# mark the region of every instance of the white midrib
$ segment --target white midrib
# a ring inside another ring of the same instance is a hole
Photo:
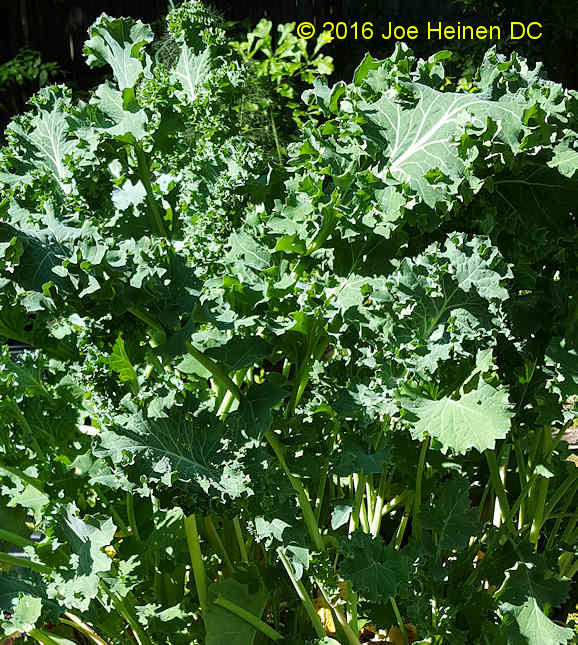
[[[450,123],[455,115],[473,105],[481,103],[481,101],[473,101],[460,106],[452,111],[447,113],[445,117],[439,121],[416,142],[412,143],[406,151],[392,163],[391,168],[392,171],[397,169],[404,161],[413,155],[429,141],[441,128]]]

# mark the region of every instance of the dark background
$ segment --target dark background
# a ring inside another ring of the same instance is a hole
[[[247,25],[254,24],[262,17],[267,17],[275,23],[306,20],[315,23],[319,30],[324,21],[372,22],[376,29],[385,29],[390,20],[397,24],[422,26],[420,35],[424,33],[427,20],[478,25],[501,24],[504,32],[509,34],[509,21],[514,20],[524,22],[537,21],[543,24],[543,37],[535,42],[526,38],[513,43],[502,39],[497,47],[504,51],[515,49],[533,61],[543,59],[549,77],[571,88],[578,88],[578,0],[555,0],[551,2],[518,0],[211,0],[210,4],[228,20],[244,20]],[[99,73],[88,69],[81,54],[88,26],[103,12],[116,16],[130,16],[153,24],[157,31],[163,31],[162,19],[169,9],[169,0],[0,0],[1,15],[4,21],[0,43],[0,64],[14,57],[22,47],[40,51],[44,60],[58,62],[64,73],[56,79],[79,89],[86,89],[96,84]],[[390,55],[394,43],[377,37],[370,41],[354,40],[350,34],[346,40],[332,42],[325,51],[335,58],[335,78],[349,80],[352,72],[367,50],[377,57]],[[480,59],[490,41],[440,41],[421,38],[408,43],[419,56],[426,56],[440,49],[447,48],[460,52],[459,60]],[[24,86],[10,88],[12,104],[24,109],[26,99],[36,88]],[[0,116],[1,130],[10,115],[5,112]]]

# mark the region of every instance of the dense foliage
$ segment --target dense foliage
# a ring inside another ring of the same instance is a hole
[[[297,105],[292,77],[330,71],[329,61],[294,38],[291,25],[282,28],[274,46],[266,23],[244,43],[230,44],[219,22],[197,2],[188,2],[168,14],[168,28],[179,56],[149,56],[153,32],[143,23],[103,15],[91,28],[85,51],[89,66],[110,66],[114,74],[83,103],[61,85],[37,93],[33,110],[12,121],[0,159],[0,335],[34,348],[16,360],[5,346],[0,357],[0,541],[0,605],[4,635],[24,634],[40,643],[255,645],[283,639],[290,644],[390,642],[562,645],[574,632],[559,624],[578,566],[576,538],[578,471],[562,436],[573,422],[578,383],[577,272],[578,94],[549,81],[514,55],[508,59],[489,50],[467,93],[446,92],[445,51],[420,62],[402,45],[385,61],[366,56],[349,84],[315,80]],[[270,129],[287,108],[303,126],[294,142],[289,118],[271,155],[241,119],[248,102],[269,112]],[[248,95],[248,74],[269,79],[269,94]]]

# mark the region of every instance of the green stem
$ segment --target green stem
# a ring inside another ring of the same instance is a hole
[[[151,328],[156,330],[162,333],[163,337],[166,338],[166,331],[161,323],[156,320],[147,313],[136,307],[128,308],[128,312],[135,316]]]
[[[328,473],[328,462],[326,461],[322,467],[321,474],[316,497],[315,506],[315,510],[314,512],[317,523],[319,522],[320,515],[324,497],[325,493],[326,486]]]
[[[298,502],[302,512],[304,520],[310,536],[317,550],[324,551],[324,543],[307,493],[299,477],[294,476],[290,471],[286,462],[284,455],[285,448],[273,432],[269,430],[265,433],[265,437],[273,450],[281,466],[297,494]]]
[[[207,579],[200,546],[200,540],[197,528],[196,518],[194,513],[185,519],[184,526],[192,568],[195,585],[199,599],[201,610],[205,612],[207,599]]]
[[[141,539],[137,524],[134,506],[134,499],[132,494],[127,490],[126,496],[127,514],[131,532],[136,538],[140,543]]]
[[[407,490],[397,496],[391,499],[389,503],[385,505],[382,512],[382,516],[384,517],[393,510],[402,505],[409,504],[411,496],[411,491]]]
[[[316,580],[317,585],[327,604],[331,609],[332,614],[341,627],[349,645],[360,645],[359,637],[354,633],[349,624],[339,609],[331,604],[329,595],[327,593],[320,582]]]
[[[347,603],[349,624],[354,633],[358,633],[358,596],[353,590],[351,582],[347,581],[346,584],[346,601]]]
[[[15,567],[18,567],[32,570],[42,574],[49,574],[53,571],[49,566],[39,563],[31,561],[26,558],[22,557],[13,556],[7,553],[0,552],[0,563]]]
[[[278,641],[283,639],[282,635],[260,619],[251,613],[232,602],[226,599],[222,596],[218,596],[213,603],[227,610],[243,620],[270,639],[274,641]]]
[[[397,604],[393,596],[391,596],[390,599],[391,604],[398,623],[399,628],[401,632],[404,643],[404,645],[409,645],[409,640],[403,619],[400,612]]]
[[[240,400],[242,396],[241,392],[237,386],[224,371],[224,370],[211,359],[194,347],[190,341],[187,341],[186,345],[188,353],[192,356],[206,369],[210,372],[214,379],[218,384],[227,388],[236,398]]]
[[[323,639],[326,635],[320,619],[316,612],[312,601],[301,580],[297,580],[290,563],[281,548],[280,546],[277,550],[279,557],[308,616],[319,639]]]
[[[35,543],[28,539],[10,531],[4,529],[0,529],[0,542],[6,542],[21,548],[28,547],[34,547]]]
[[[111,599],[114,606],[117,611],[124,619],[130,627],[136,640],[139,645],[154,645],[148,637],[138,620],[137,616],[133,612],[131,607],[126,603],[124,599],[118,596],[111,590],[107,586],[102,579],[100,583],[101,588],[106,595]]]
[[[572,488],[571,492],[567,496],[567,501],[563,513],[567,509],[570,503],[573,499],[576,493],[577,488],[576,479],[578,473],[572,473],[562,485],[558,489],[545,510],[543,519],[540,530],[548,520],[552,518],[554,510],[559,501],[567,494],[570,488]],[[556,531],[558,530],[561,519],[556,521]]]
[[[60,645],[59,642],[52,638],[52,637],[49,633],[42,630],[36,629],[32,629],[29,633],[29,635],[42,645]]]
[[[496,458],[495,451],[489,449],[484,452],[490,471],[490,478],[499,503],[501,515],[509,529],[515,532],[513,528],[511,510],[507,499],[507,495],[504,486],[500,477],[499,469]]]
[[[116,524],[118,529],[126,536],[130,535],[131,531],[120,515],[118,511],[116,510],[115,505],[111,503],[107,495],[100,486],[94,486],[99,498],[105,507],[107,508]]]
[[[380,477],[380,479],[372,518],[371,535],[375,538],[379,534],[384,513],[385,495],[389,479],[383,472]]]
[[[270,116],[272,125],[272,129],[275,143],[279,162],[282,166],[283,161],[280,143],[278,136],[277,130],[272,108],[270,111]]]
[[[95,633],[91,627],[82,621],[76,616],[68,612],[65,613],[66,618],[60,618],[60,622],[68,625],[90,638],[98,645],[110,645],[96,633]]]
[[[545,517],[545,508],[549,484],[549,479],[541,476],[536,485],[536,489],[533,498],[533,507],[534,513],[529,538],[530,543],[533,544],[535,550],[537,549],[540,533]],[[552,432],[550,427],[543,428],[543,443],[546,453],[552,442]]]
[[[411,512],[406,508],[401,521],[398,528],[395,538],[394,546],[395,550],[399,550],[401,546],[409,518]]]
[[[44,485],[42,481],[29,475],[28,475],[19,469],[6,465],[0,462],[0,471],[4,470],[6,472],[16,477],[21,480],[21,481],[34,487],[41,491],[44,489]]]
[[[145,154],[142,148],[139,144],[134,144],[133,148],[136,154],[138,165],[138,175],[142,182],[146,192],[148,204],[153,217],[153,221],[157,234],[164,237],[167,237],[162,215],[152,186],[150,170]]]
[[[240,552],[242,562],[247,562],[249,560],[245,542],[243,536],[241,527],[239,522],[239,518],[236,516],[233,520],[234,529]]]
[[[420,518],[422,499],[422,486],[426,455],[429,447],[430,440],[429,436],[423,440],[419,456],[416,480],[413,517],[413,532],[415,532],[416,538],[419,541],[422,535]]]
[[[358,527],[361,520],[362,522],[361,511],[364,493],[365,493],[365,485],[366,477],[364,473],[352,475],[351,480],[352,484],[352,488],[354,488],[354,502],[349,525],[349,533],[354,532]]]
[[[210,516],[206,516],[204,521],[208,536],[210,540],[214,545],[217,551],[219,551],[223,560],[224,565],[226,569],[227,575],[231,575],[234,567],[232,561],[216,528]]]

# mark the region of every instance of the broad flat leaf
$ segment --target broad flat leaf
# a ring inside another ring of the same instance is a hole
[[[9,635],[21,632],[29,633],[35,626],[42,612],[42,599],[25,594],[19,597],[14,606],[10,608],[13,614],[9,620],[5,621],[0,621],[0,625],[5,633]]]
[[[44,104],[39,108],[31,121],[31,130],[26,132],[16,124],[11,124],[9,128],[19,140],[25,151],[24,157],[25,165],[29,170],[36,168],[44,168],[53,174],[57,180],[60,181],[72,175],[64,160],[77,149],[77,142],[74,137],[67,119],[66,106],[68,101],[57,88],[42,90],[45,98]]]
[[[213,348],[207,349],[205,353],[219,363],[224,363],[228,366],[230,371],[235,371],[246,368],[252,367],[256,364],[260,364],[266,357],[270,356],[273,348],[265,340],[257,336],[249,337],[235,336],[225,344]]]
[[[557,168],[559,172],[567,177],[572,178],[574,174],[578,169],[578,150],[570,146],[570,143],[565,141],[556,146],[553,158],[548,164],[550,167]]]
[[[43,508],[50,502],[50,498],[42,491],[30,484],[28,484],[21,492],[13,496],[11,500],[12,505],[22,506],[32,512],[36,522],[40,521]]]
[[[178,408],[168,409],[166,418],[148,419],[131,405],[131,413],[116,417],[114,426],[104,429],[100,435],[102,448],[96,451],[97,456],[108,457],[128,475],[132,471],[133,481],[141,482],[145,479],[152,482],[158,482],[169,487],[176,485],[188,490],[201,488],[206,493],[215,492],[235,498],[248,491],[246,476],[236,462],[231,448],[227,448],[226,429],[217,419],[207,414],[195,416]]]
[[[519,562],[507,572],[507,577],[499,597],[501,601],[514,605],[522,605],[527,599],[532,598],[542,607],[547,604],[553,607],[559,607],[565,602],[568,596],[570,584],[570,580],[563,580],[551,575],[548,565],[544,558],[535,562]]]
[[[183,44],[178,62],[174,72],[174,76],[181,86],[183,90],[182,94],[192,103],[196,98],[199,90],[206,80],[210,72],[211,62],[211,53],[208,47],[199,54],[195,54],[187,44]]]
[[[104,547],[111,544],[117,528],[111,519],[80,518],[75,504],[69,504],[55,526],[55,533],[70,549],[71,554],[70,563],[67,567],[60,567],[52,574],[48,589],[50,595],[64,602],[66,606],[85,611],[98,593],[100,574],[110,571],[112,561],[104,551]]]
[[[435,543],[439,551],[449,551],[453,549],[461,549],[467,547],[471,536],[477,535],[480,529],[480,524],[476,510],[471,507],[469,496],[469,486],[465,480],[457,479],[452,479],[441,484],[439,495],[433,508],[422,515],[422,524],[425,529],[435,532],[436,538]]]
[[[89,29],[90,39],[85,42],[84,50],[89,66],[98,67],[108,64],[112,69],[120,90],[133,88],[145,70],[144,59],[149,65],[148,56],[142,51],[144,46],[153,40],[153,33],[149,26],[137,21],[127,18],[114,19],[103,13]]]
[[[133,184],[130,180],[126,180],[122,187],[115,186],[112,195],[112,200],[116,208],[122,211],[134,206],[138,206],[145,200],[146,194],[146,189],[140,180]]]
[[[134,368],[126,351],[125,344],[121,334],[119,334],[114,344],[112,354],[108,359],[108,363],[114,371],[118,373],[119,377],[122,382],[128,382],[137,383],[137,376]]]
[[[507,142],[516,151],[518,147],[518,139],[522,130],[522,118],[524,107],[508,97],[498,102],[476,94],[458,94],[438,91],[418,83],[408,83],[402,87],[412,95],[412,102],[404,105],[396,101],[387,93],[373,103],[364,102],[359,105],[359,112],[374,128],[368,128],[368,136],[375,138],[376,144],[384,149],[384,161],[374,169],[375,174],[385,181],[390,177],[400,183],[406,183],[421,196],[428,205],[433,207],[438,201],[447,200],[464,178],[466,165],[458,150],[459,134],[467,126],[483,131],[486,127],[488,117],[500,124],[499,137]],[[439,168],[444,178],[437,183],[429,182],[428,177]]]
[[[344,559],[340,566],[340,573],[344,579],[351,581],[354,589],[367,599],[373,602],[386,602],[389,597],[396,595],[401,585],[407,582],[409,573],[407,560],[406,556],[390,547],[386,547],[381,537],[375,538],[360,532],[354,532],[349,540],[344,541],[341,545],[341,549],[344,555]]]
[[[553,338],[546,351],[545,360],[549,377],[548,388],[557,394],[564,400],[578,393],[578,354],[576,350],[569,346],[567,340],[560,338]]]
[[[376,452],[372,452],[359,441],[353,438],[346,438],[343,443],[338,463],[335,468],[336,475],[344,476],[348,476],[354,473],[363,473],[367,475],[376,474],[381,474],[385,466],[391,463],[391,455],[388,450],[383,450]]]
[[[220,596],[242,608],[260,619],[266,604],[267,594],[256,566],[252,566],[247,569],[234,571],[233,577],[211,584],[208,589],[207,608],[204,617],[206,628],[206,645],[253,645],[257,630],[247,622],[226,609],[215,604],[215,600]]]
[[[529,598],[523,605],[519,606],[504,604],[500,606],[502,612],[509,614],[514,618],[518,626],[520,634],[525,638],[528,645],[565,645],[574,635],[574,629],[566,628],[561,627],[549,619],[540,608],[535,598]]]
[[[108,81],[98,87],[95,92],[95,97],[92,102],[96,104],[103,116],[100,120],[91,125],[97,132],[101,132],[113,137],[124,137],[128,135],[133,137],[137,140],[142,139],[146,133],[147,115],[135,101],[125,102],[122,92],[115,88]]]
[[[267,382],[260,385],[253,385],[242,399],[235,415],[230,418],[230,422],[240,432],[243,437],[259,438],[270,429],[272,422],[272,414],[273,408],[283,401],[289,395],[287,391],[274,382]]]
[[[498,390],[482,380],[476,389],[469,392],[456,400],[446,397],[440,400],[433,400],[421,398],[410,403],[405,407],[417,416],[417,421],[411,423],[412,436],[421,440],[427,434],[441,442],[444,454],[449,450],[461,455],[472,449],[482,452],[494,447],[496,440],[505,438],[510,430],[510,420],[514,413],[509,408],[508,395],[504,390]]]

